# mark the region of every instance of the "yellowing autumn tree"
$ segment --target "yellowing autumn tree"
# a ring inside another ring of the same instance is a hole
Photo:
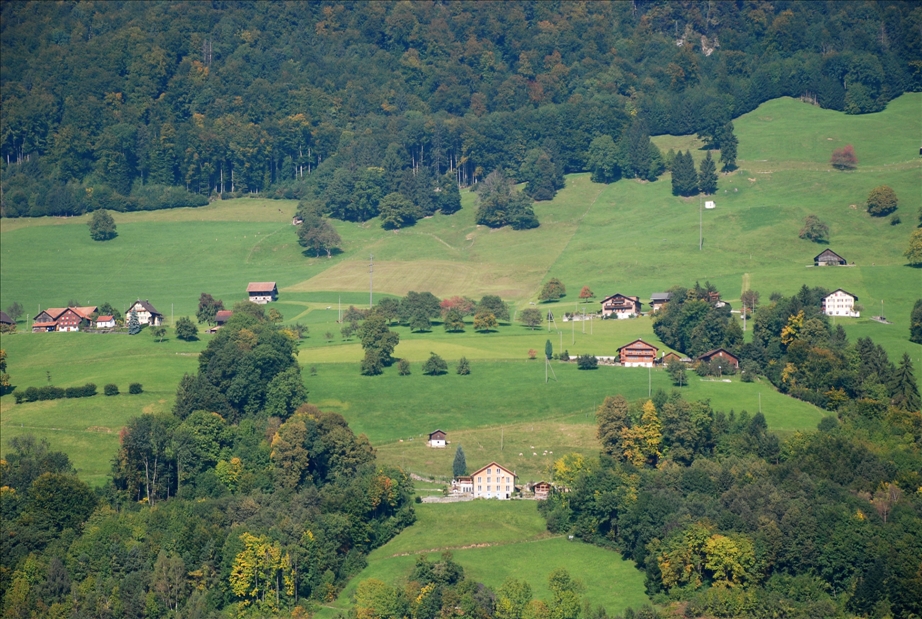
[[[660,449],[662,441],[662,425],[659,419],[653,402],[649,399],[643,406],[643,411],[640,422],[632,427],[626,427],[622,429],[622,447],[625,459],[629,461],[636,466],[642,466],[647,463],[655,467],[661,455]]]
[[[279,542],[270,540],[265,534],[258,537],[246,532],[239,537],[244,544],[244,550],[237,554],[233,562],[229,582],[233,593],[244,601],[244,605],[257,604],[263,609],[274,610],[280,608],[282,593],[288,596],[294,596],[294,574],[290,555],[282,550]]]
[[[294,490],[308,471],[309,455],[304,445],[307,437],[307,431],[304,421],[299,415],[282,424],[272,440],[270,457],[273,463],[273,472],[278,489]]]

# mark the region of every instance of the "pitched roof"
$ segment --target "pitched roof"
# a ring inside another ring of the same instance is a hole
[[[493,462],[479,468],[471,473],[471,478],[473,478],[476,474],[481,472],[488,468],[493,467],[497,467],[502,469],[508,473],[510,473],[514,476],[516,476],[514,472],[507,468],[493,461]]]
[[[108,322],[113,320],[113,316],[109,315],[105,315],[107,316],[98,316],[96,320],[98,322]]]
[[[16,323],[6,312],[0,311],[0,324],[9,324],[11,325]]]
[[[651,301],[668,301],[671,297],[671,293],[667,292],[657,292],[651,294]]]
[[[128,312],[130,313],[135,306],[140,305],[143,310],[153,315],[163,315],[155,309],[149,302],[148,300],[140,301],[142,300],[138,300],[130,305]]]
[[[624,295],[620,293],[616,293],[616,294],[606,297],[599,302],[604,304],[604,303],[609,300],[617,297],[621,297],[626,299],[631,300],[641,305],[643,304],[637,296],[632,296]]]
[[[837,292],[842,292],[850,296],[855,300],[857,301],[858,297],[855,295],[843,289],[839,288],[827,295],[823,298],[825,299],[831,296]]]
[[[230,318],[234,311],[228,310],[220,310],[216,312],[215,317],[216,321],[221,320],[225,321]]]
[[[818,261],[822,257],[833,258],[833,257],[844,262],[846,260],[832,250],[827,248],[822,252],[816,256],[815,255],[814,262]]]
[[[723,348],[718,348],[706,352],[698,356],[698,360],[703,359],[713,356],[719,352],[723,351],[722,352],[731,357],[732,357],[738,361],[740,359],[735,355]]]
[[[39,317],[42,313],[46,313],[52,320],[56,320],[69,308],[63,307],[65,308],[47,308],[38,314]]]
[[[633,345],[639,342],[639,343],[643,344],[647,347],[651,348],[654,350],[659,350],[658,347],[651,344],[643,341],[643,340],[639,338],[617,349],[618,353],[623,349]]]
[[[262,292],[274,290],[276,289],[276,282],[250,282],[247,287],[247,293],[258,292]]]
[[[97,311],[97,306],[73,306],[69,308],[82,317],[82,318],[89,319],[92,314]]]
[[[444,436],[447,436],[447,433],[439,429],[436,429],[436,430],[430,433],[429,434],[430,439],[435,435],[440,433]]]

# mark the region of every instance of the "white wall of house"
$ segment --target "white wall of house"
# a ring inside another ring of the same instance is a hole
[[[650,362],[627,362],[623,363],[622,367],[650,367],[652,368],[654,364],[651,360]]]
[[[428,446],[432,448],[446,448],[446,441],[443,439],[434,439],[428,441]]]
[[[251,294],[249,298],[250,302],[258,304],[266,304],[274,300],[271,295],[259,295]]]
[[[113,320],[107,321],[96,321],[96,327],[99,328],[114,328],[115,324],[114,318]]]
[[[824,298],[824,311],[827,316],[860,317],[860,312],[854,311],[855,297],[843,291],[837,291]]]

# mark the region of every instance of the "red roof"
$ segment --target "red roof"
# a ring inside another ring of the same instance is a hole
[[[114,316],[108,315],[110,316],[98,316],[96,320],[98,322],[107,322],[112,321],[113,317]]]
[[[215,321],[226,321],[230,318],[233,313],[231,310],[219,310],[215,316]]]
[[[33,323],[32,327],[53,327],[57,326],[57,322],[51,322],[47,323]]]
[[[619,352],[623,349],[627,348],[635,344],[639,343],[648,349],[659,350],[658,347],[643,341],[642,339],[637,339],[617,349]]]
[[[247,287],[247,293],[256,293],[261,292],[272,291],[276,289],[276,282],[251,282]]]

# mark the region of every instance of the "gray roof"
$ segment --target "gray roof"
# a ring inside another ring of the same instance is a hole
[[[651,301],[668,301],[671,297],[671,293],[664,292],[651,293]]]

